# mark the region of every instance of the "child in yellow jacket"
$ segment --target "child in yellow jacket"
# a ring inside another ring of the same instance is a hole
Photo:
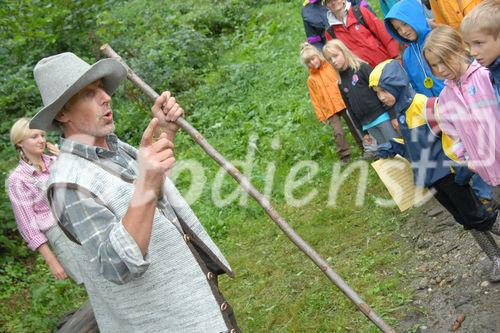
[[[310,94],[311,101],[318,120],[330,125],[333,130],[333,136],[335,141],[337,153],[344,164],[348,163],[350,155],[350,151],[341,122],[341,113],[345,111],[346,107],[338,87],[336,71],[326,61],[318,50],[312,45],[308,43],[304,43],[301,48],[301,59],[304,64],[309,70],[309,76],[307,82]]]

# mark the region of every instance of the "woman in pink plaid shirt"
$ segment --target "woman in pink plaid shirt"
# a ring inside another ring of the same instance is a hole
[[[81,283],[77,261],[73,258],[71,248],[76,245],[67,238],[57,224],[53,216],[45,196],[45,184],[49,176],[49,170],[56,157],[43,154],[46,146],[53,155],[58,155],[59,151],[54,145],[46,142],[44,130],[29,129],[30,118],[21,118],[15,122],[11,129],[10,136],[11,142],[19,153],[20,159],[19,163],[8,178],[8,192],[19,231],[31,250],[37,250],[43,257],[47,263],[55,279],[65,279],[69,274],[77,283]],[[47,243],[51,244],[52,250]]]

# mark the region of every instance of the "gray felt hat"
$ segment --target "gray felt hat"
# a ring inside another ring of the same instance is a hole
[[[106,92],[110,95],[116,90],[120,83],[126,76],[126,70],[116,59],[104,59],[90,65],[72,53],[67,52],[45,58],[41,60],[35,65],[34,72],[34,76],[41,95],[44,107],[33,117],[30,123],[30,128],[48,131],[56,131],[60,130],[59,126],[54,123],[54,119],[57,114],[68,101],[72,97],[89,84],[97,80],[101,79]]]

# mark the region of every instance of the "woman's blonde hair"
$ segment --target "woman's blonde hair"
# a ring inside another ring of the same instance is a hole
[[[427,54],[431,53],[440,59],[443,63],[457,78],[464,74],[460,72],[460,68],[456,68],[450,59],[458,59],[465,62],[470,63],[471,59],[469,52],[460,32],[446,25],[441,25],[430,32],[425,40],[422,52],[427,61]]]
[[[463,19],[460,26],[461,31],[466,35],[470,32],[480,32],[484,34],[491,35],[496,40],[500,34],[500,0],[485,0],[480,3],[471,10]]]
[[[301,45],[300,55],[302,63],[308,68],[308,64],[310,61],[314,56],[319,56],[320,60],[324,60],[323,56],[319,50],[314,46],[306,42],[302,44]]]
[[[11,143],[14,147],[18,148],[17,144],[23,140],[29,137],[31,133],[30,131],[29,124],[31,120],[32,119],[24,117],[19,119],[15,122],[11,128],[10,133],[10,139]]]
[[[326,60],[333,66],[329,60],[331,57],[334,50],[340,51],[343,55],[345,60],[348,67],[355,71],[359,71],[361,64],[365,62],[363,61],[352,52],[342,41],[337,39],[333,39],[326,43],[326,44],[323,48],[323,54]],[[340,75],[336,69],[337,73],[338,81],[340,84],[341,80]]]

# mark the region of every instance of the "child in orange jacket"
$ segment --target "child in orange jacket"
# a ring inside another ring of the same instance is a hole
[[[343,164],[347,164],[350,156],[350,151],[341,122],[341,113],[345,111],[346,107],[342,98],[337,82],[337,76],[336,72],[317,49],[312,45],[308,43],[304,43],[301,48],[301,60],[308,69],[310,74],[307,81],[312,104],[317,117],[319,121],[329,124],[333,129],[333,134],[338,154]]]
[[[460,24],[464,17],[477,5],[482,1],[480,0],[430,0],[430,4],[434,18],[434,25],[448,25],[457,30],[460,28]],[[433,29],[436,26],[432,26]]]

